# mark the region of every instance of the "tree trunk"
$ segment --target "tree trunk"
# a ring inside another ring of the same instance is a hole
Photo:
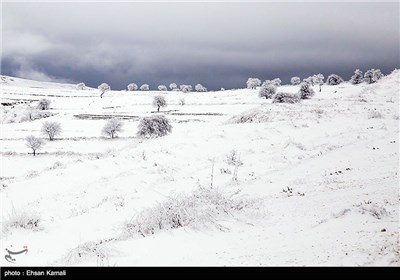
[[[35,157],[36,153],[36,150],[33,150],[33,154]]]
[[[158,106],[157,111],[158,112],[159,112],[160,106]]]

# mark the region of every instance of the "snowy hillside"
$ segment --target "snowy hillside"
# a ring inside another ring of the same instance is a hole
[[[396,70],[374,84],[353,85],[347,82],[334,86],[323,85],[321,91],[315,86],[315,97],[296,104],[279,104],[258,97],[258,90],[244,89],[209,92],[107,91],[101,99],[97,89],[78,90],[75,85],[36,82],[2,76],[1,89],[1,152],[2,249],[28,247],[28,253],[16,256],[15,266],[54,265],[103,265],[108,266],[169,265],[400,265],[399,240],[399,105],[400,71]],[[165,115],[172,123],[172,132],[166,136],[152,139],[137,138],[139,119],[156,114]],[[114,116],[124,121],[123,129],[114,140],[100,133],[108,119]],[[60,122],[62,133],[51,142],[40,132],[44,121]],[[31,135],[41,138],[46,142],[35,157],[27,146],[25,138]],[[168,105],[158,112],[151,104],[155,95],[163,95]],[[44,98],[51,101],[49,110],[37,110],[37,102]],[[284,85],[277,90],[295,93],[300,87]],[[237,180],[233,180],[237,166]]]

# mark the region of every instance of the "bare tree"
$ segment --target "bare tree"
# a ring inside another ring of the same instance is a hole
[[[55,136],[56,136],[60,135],[62,131],[60,123],[56,122],[51,122],[47,121],[43,123],[41,130],[42,134],[48,136],[50,141],[53,141]]]
[[[115,138],[117,133],[122,131],[123,122],[119,119],[117,118],[113,118],[109,120],[108,121],[103,128],[102,131],[103,134],[112,138]]]
[[[237,181],[237,179],[238,171],[239,167],[243,165],[243,163],[240,158],[240,155],[234,150],[233,150],[227,155],[226,159],[226,163],[227,161],[228,165],[234,166],[234,170],[232,179],[233,181]]]
[[[31,136],[26,137],[26,146],[31,149],[32,149],[34,157],[36,155],[36,151],[40,149],[44,144],[44,141],[41,139],[31,135]]]

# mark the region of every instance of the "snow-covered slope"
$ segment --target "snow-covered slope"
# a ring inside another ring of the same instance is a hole
[[[260,99],[256,90],[233,90],[203,93],[109,91],[100,99],[96,90],[80,91],[61,87],[49,89],[43,82],[41,88],[4,86],[1,93],[2,100],[22,101],[20,110],[35,106],[38,99],[47,98],[52,101],[49,112],[54,114],[44,120],[60,121],[64,133],[54,141],[48,141],[35,157],[29,154],[24,139],[29,135],[39,136],[43,119],[2,122],[1,149],[2,249],[28,246],[29,253],[18,257],[15,265],[239,265],[399,265],[399,99],[400,71],[395,71],[375,84],[324,86],[311,100],[304,100],[299,104],[272,104],[270,100]],[[193,223],[168,230],[162,229],[144,237],[139,235],[124,236],[127,224],[135,221],[160,203],[172,201],[181,194],[189,196],[200,188],[217,190],[226,197],[258,202],[243,205],[244,212],[223,213],[208,220],[193,218]],[[138,118],[156,113],[151,105],[153,96],[160,94],[166,98],[168,106],[160,111],[172,122],[172,133],[166,137],[144,140],[136,137]],[[101,137],[101,130],[110,115],[124,118],[124,130],[115,140]],[[233,167],[225,161],[231,150],[236,150],[243,164],[238,170],[238,181],[232,181]],[[37,216],[39,226],[32,229],[17,228],[10,221],[34,220]],[[298,86],[281,86],[278,91],[298,92]]]

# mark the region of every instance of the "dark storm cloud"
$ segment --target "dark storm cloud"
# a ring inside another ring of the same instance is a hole
[[[263,80],[278,77],[287,82],[294,74],[303,77],[319,72],[325,75],[335,72],[348,79],[355,68],[380,68],[387,73],[399,66],[399,3],[246,3],[237,3],[13,3],[3,3],[3,39],[2,74],[36,79],[82,82],[95,87],[102,82],[107,82],[114,88],[124,88],[129,82],[149,83],[153,89],[159,84],[179,83],[201,83],[210,88],[229,87],[242,87],[248,77],[253,76]]]

